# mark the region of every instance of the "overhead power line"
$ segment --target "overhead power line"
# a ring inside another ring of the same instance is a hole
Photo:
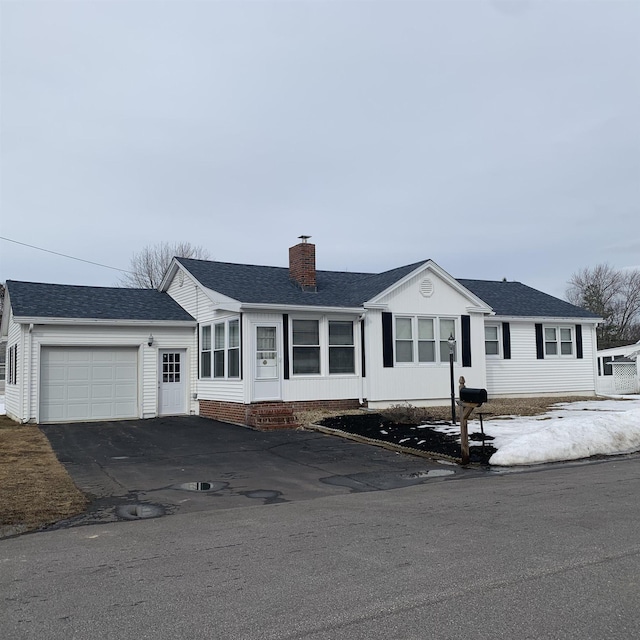
[[[130,271],[84,259],[72,256],[51,250],[29,244],[8,238],[0,236],[0,240],[3,240],[20,245],[59,256],[78,261],[109,269],[119,271],[125,273],[133,273]]]

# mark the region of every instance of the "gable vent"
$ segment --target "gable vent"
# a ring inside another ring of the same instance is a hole
[[[428,277],[421,282],[420,287],[420,291],[421,295],[425,297],[429,297],[433,294],[434,288],[433,283]]]

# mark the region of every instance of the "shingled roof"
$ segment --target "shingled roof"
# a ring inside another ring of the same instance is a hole
[[[182,258],[175,259],[204,286],[243,303],[249,303],[335,307],[360,307],[366,302],[417,268],[425,262],[420,262],[400,267],[378,274],[329,271],[316,271],[317,290],[313,292],[304,291],[290,280],[289,268],[239,264]]]
[[[458,279],[458,282],[488,304],[498,316],[529,317],[571,318],[599,318],[596,314],[518,282],[510,281],[495,281]]]
[[[180,258],[176,258],[202,285],[240,302],[251,303],[337,307],[359,307],[422,265],[426,260],[397,268],[377,274],[329,271],[317,271],[317,292],[306,292],[291,282],[288,268],[239,264]],[[518,282],[513,282],[458,279],[461,284],[492,308],[497,315],[529,317],[581,318],[597,318],[595,314]]]
[[[14,317],[72,318],[120,320],[163,321],[189,321],[194,322],[194,318],[189,314],[168,295],[153,289],[137,289],[79,286],[13,281],[6,281]]]

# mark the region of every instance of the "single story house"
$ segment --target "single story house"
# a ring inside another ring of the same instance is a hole
[[[596,391],[596,315],[518,282],[455,279],[430,259],[379,273],[359,273],[316,270],[315,247],[303,235],[300,242],[289,249],[289,268],[174,258],[158,290],[92,287],[8,281],[1,333],[7,340],[6,414],[22,422],[57,422],[143,418],[166,415],[193,414],[265,428],[295,424],[294,412],[310,408],[382,407],[405,402],[417,405],[447,404],[450,400],[450,338],[454,338],[454,380],[463,374],[469,387],[486,388],[490,396],[591,395]]]
[[[618,347],[599,350],[597,352],[597,392],[603,394],[635,394],[640,393],[640,341],[635,343]]]

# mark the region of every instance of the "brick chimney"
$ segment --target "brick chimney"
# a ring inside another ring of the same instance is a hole
[[[302,241],[289,249],[289,275],[291,280],[301,287],[303,291],[316,291],[315,245],[307,242],[310,237],[303,235],[298,238]]]

